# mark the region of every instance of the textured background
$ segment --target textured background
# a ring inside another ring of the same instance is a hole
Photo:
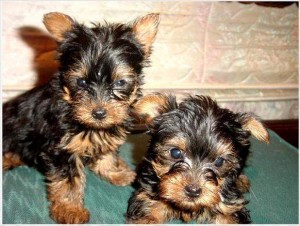
[[[11,2],[2,2],[2,84],[4,101],[47,80],[55,68],[52,51],[56,46],[55,42],[49,37],[42,23],[43,14],[53,11],[61,11],[88,25],[92,22],[129,22],[137,17],[150,12],[159,12],[161,16],[161,22],[151,58],[152,66],[145,70],[145,92],[159,91],[176,93],[180,97],[188,93],[195,94],[207,94],[212,96],[225,106],[235,111],[251,111],[265,119],[281,119],[298,118],[298,9],[295,4],[281,9],[234,2],[170,2],[130,1],[114,2],[110,1],[100,2],[66,1],[46,2],[37,1]]]

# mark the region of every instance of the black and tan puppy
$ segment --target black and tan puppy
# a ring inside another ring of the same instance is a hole
[[[227,109],[219,107],[216,102],[206,96],[188,97],[178,104],[174,97],[160,94],[154,94],[143,97],[135,106],[136,112],[142,116],[142,120],[149,125],[151,137],[149,149],[139,169],[137,179],[137,189],[130,199],[127,214],[127,223],[162,223],[174,219],[180,219],[186,222],[194,220],[200,223],[226,224],[231,223],[250,223],[249,211],[244,207],[247,203],[242,194],[249,190],[249,180],[242,172],[250,147],[249,138],[251,134],[259,140],[268,142],[269,138],[267,130],[253,115],[245,113],[234,113]]]
[[[80,24],[67,15],[55,12],[44,15],[44,24],[59,44],[58,50],[59,70],[47,84],[29,91],[3,105],[3,166],[5,170],[24,164],[35,167],[41,171],[46,178],[51,217],[58,223],[83,223],[89,221],[89,211],[85,209],[83,197],[85,182],[84,168],[86,164],[92,171],[116,185],[123,186],[130,184],[135,179],[135,174],[117,154],[118,147],[123,143],[126,137],[125,125],[129,118],[129,108],[141,94],[142,74],[143,67],[147,65],[153,41],[156,35],[159,19],[158,14],[150,14],[140,18],[129,24],[95,24],[91,27]]]

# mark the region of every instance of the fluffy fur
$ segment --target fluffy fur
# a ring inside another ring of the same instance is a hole
[[[92,171],[116,185],[123,186],[130,184],[134,179],[136,175],[117,154],[118,147],[125,141],[127,131],[125,127],[129,119],[129,108],[141,94],[140,87],[142,83],[142,68],[147,65],[151,50],[151,46],[157,32],[159,19],[157,14],[150,14],[140,18],[129,24],[94,24],[90,27],[80,24],[67,15],[60,13],[55,12],[44,15],[44,23],[47,29],[58,43],[58,58],[60,65],[59,70],[47,84],[33,89],[4,104],[3,109],[3,166],[5,170],[24,164],[35,167],[43,173],[46,178],[51,217],[58,223],[84,223],[89,221],[89,211],[84,208],[83,196],[85,183],[84,167],[88,166]]]
[[[206,96],[200,96],[188,97],[178,104],[175,97],[158,94],[153,94],[144,97],[137,102],[135,109],[141,120],[148,123],[151,136],[151,142],[147,153],[138,171],[136,190],[130,199],[127,214],[127,223],[163,223],[175,218],[188,222],[194,220],[200,223],[226,224],[231,223],[250,223],[249,211],[245,207],[247,202],[242,194],[249,190],[249,180],[242,172],[250,148],[249,135],[253,135],[260,140],[268,142],[269,138],[268,132],[260,122],[253,115],[246,113],[234,113],[227,109],[219,107],[216,102]]]

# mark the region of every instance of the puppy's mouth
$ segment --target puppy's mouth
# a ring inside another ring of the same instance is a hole
[[[128,114],[128,106],[124,104],[116,103],[112,104],[108,104],[102,107],[95,107],[91,108],[90,106],[80,105],[76,106],[75,110],[74,111],[74,117],[76,121],[85,126],[92,129],[109,129],[118,126],[127,124],[130,119],[129,115]]]
[[[203,175],[198,177],[194,175],[191,171],[179,171],[179,170],[187,167],[185,164],[180,164],[171,172],[161,177],[161,180],[159,184],[159,193],[161,198],[172,205],[180,209],[186,210],[190,210],[195,211],[202,207],[211,207],[220,202],[219,189],[219,185],[209,178],[207,178]]]
[[[121,118],[117,121],[114,121],[110,119],[104,120],[106,119],[100,120],[94,120],[89,122],[83,121],[79,122],[81,123],[87,127],[93,129],[100,130],[104,130],[111,129],[117,126],[122,126],[126,127],[127,124],[129,124],[129,120],[127,120],[127,118]]]

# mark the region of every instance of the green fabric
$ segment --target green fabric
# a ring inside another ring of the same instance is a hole
[[[298,223],[298,150],[284,141],[270,130],[271,140],[269,145],[251,139],[252,146],[251,147],[252,153],[248,160],[248,166],[245,170],[251,181],[251,192],[246,196],[251,202],[247,205],[250,210],[253,223]],[[39,224],[46,223],[50,224],[55,222],[48,215],[48,203],[46,197],[45,185],[43,180],[43,176],[33,169],[23,166],[3,173],[3,223],[18,224],[32,223]],[[91,214],[90,223],[113,223],[117,224],[124,223],[127,206],[127,202],[133,190],[131,186],[123,187],[116,187],[101,179],[86,169],[87,177],[87,183],[85,191],[85,206],[89,209]],[[140,161],[147,148],[148,137],[144,134],[130,135],[128,140],[120,149],[120,154],[133,169]],[[170,223],[179,223],[179,221],[173,221]]]
[[[298,194],[299,190],[299,184],[298,177],[299,170],[298,161],[298,150],[283,140],[278,135],[271,131],[271,139],[269,145],[252,140],[251,155],[247,164],[250,166],[245,169],[245,174],[249,176],[251,183],[251,189],[247,197],[250,202],[247,207],[251,210],[251,216],[253,220],[253,223],[266,224],[270,223],[275,224],[280,223],[291,224],[299,222],[299,198]]]

